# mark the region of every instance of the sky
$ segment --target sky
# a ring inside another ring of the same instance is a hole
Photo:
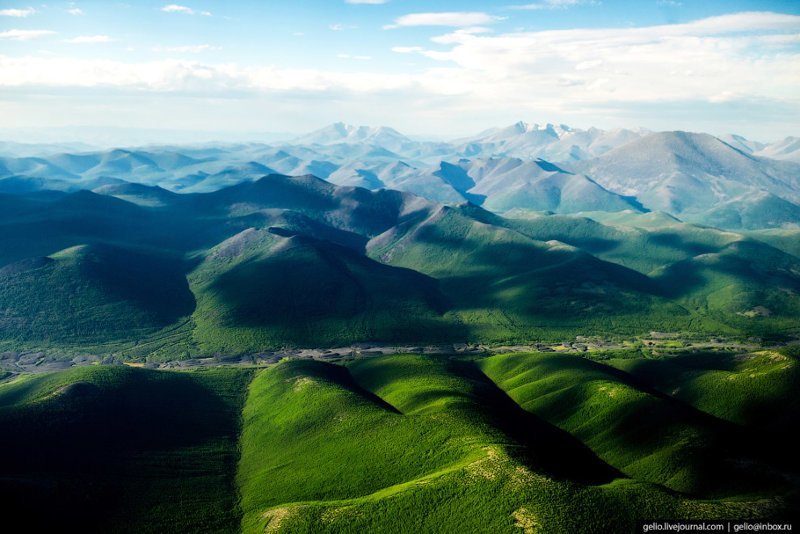
[[[40,3],[0,0],[0,139],[71,141],[78,135],[120,136],[127,132],[173,140],[268,138],[271,133],[300,134],[339,120],[353,124],[392,126],[409,135],[431,138],[461,137],[521,120],[533,123],[562,123],[578,128],[635,128],[735,133],[766,142],[800,134],[800,1],[715,0],[510,0],[506,3],[475,0],[299,0],[138,2],[88,1]]]

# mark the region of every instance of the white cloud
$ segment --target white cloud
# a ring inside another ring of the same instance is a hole
[[[16,8],[0,9],[0,16],[6,16],[10,17],[23,18],[27,17],[36,13],[35,9],[31,7],[25,8]]]
[[[418,52],[431,59],[448,63],[452,83],[459,83],[468,90],[474,99],[487,102],[502,99],[523,107],[535,103],[561,109],[569,106],[698,100],[719,103],[721,94],[735,94],[742,98],[778,99],[799,104],[800,71],[796,68],[800,58],[794,38],[800,31],[800,17],[773,13],[741,13],[698,20],[691,23],[634,28],[583,29],[512,33],[500,35],[476,35],[458,31],[436,38],[435,42],[451,44],[450,51],[426,50]]]
[[[157,52],[184,53],[199,53],[207,51],[214,51],[221,50],[221,47],[207,44],[202,44],[198,45],[189,45],[170,47],[156,47],[152,48],[152,51]]]
[[[0,40],[14,40],[25,41],[40,38],[57,33],[50,30],[25,30],[13,29],[1,32],[0,33]]]
[[[79,16],[84,14],[84,13],[82,9],[76,7],[72,7],[72,8],[67,9],[67,13],[73,16]]]
[[[346,3],[351,4],[360,4],[377,5],[384,4],[388,3],[389,0],[345,0]]]
[[[195,11],[191,8],[187,6],[180,5],[174,4],[169,4],[162,7],[160,11],[171,13],[178,13],[190,15],[194,15]]]
[[[603,65],[603,60],[599,59],[595,59],[593,60],[589,60],[580,62],[574,65],[574,69],[577,71],[588,70],[593,69],[599,67]]]
[[[511,9],[524,10],[542,10],[565,9],[581,5],[587,5],[594,6],[602,4],[599,0],[543,0],[543,1],[527,4],[510,6]]]
[[[439,26],[460,27],[477,26],[485,24],[489,24],[503,20],[504,17],[495,16],[482,12],[432,12],[430,13],[414,13],[405,15],[398,18],[390,25],[384,26],[384,29],[392,29],[400,27],[421,26]]]
[[[393,113],[400,121],[421,105],[441,122],[449,116],[493,118],[541,113],[569,117],[580,114],[597,118],[626,112],[630,117],[648,105],[650,109],[705,109],[742,103],[773,103],[786,111],[786,122],[800,114],[800,70],[800,16],[771,13],[739,13],[672,25],[502,33],[477,33],[469,26],[435,37],[436,47],[395,46],[392,52],[421,55],[431,60],[423,71],[420,66],[392,73],[366,68],[370,62],[361,62],[362,69],[282,68],[270,65],[243,65],[171,59],[145,62],[132,62],[41,56],[9,57],[0,55],[0,87],[25,87],[28,94],[58,94],[59,88],[105,88],[105,94],[130,91],[140,95],[150,92],[183,95],[221,95],[225,98],[292,98],[316,112],[323,109],[330,95],[356,110],[363,101],[374,102],[374,112],[382,117]],[[346,53],[342,59],[359,59]]]
[[[112,39],[106,35],[94,35],[92,36],[79,36],[69,39],[64,40],[65,43],[78,44],[93,44],[106,43],[111,42]]]
[[[431,40],[436,43],[441,44],[450,44],[459,42],[466,36],[490,32],[489,28],[479,27],[469,27],[467,28],[460,28],[448,34],[434,37]]]
[[[283,69],[272,66],[251,66],[245,67],[229,64],[208,64],[196,61],[188,61],[171,59],[138,63],[129,63],[109,60],[27,56],[15,58],[0,55],[0,87],[36,86],[53,88],[62,87],[97,87],[145,90],[161,92],[200,91],[208,92],[227,91],[305,91],[318,92],[332,90],[344,90],[362,93],[409,87],[413,81],[408,75],[326,71],[311,69]]]

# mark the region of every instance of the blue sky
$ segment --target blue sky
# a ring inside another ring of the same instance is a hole
[[[390,125],[410,134],[426,136],[458,136],[517,121],[566,123],[578,127],[637,127],[737,133],[768,141],[800,132],[800,1],[546,0],[501,3],[481,1],[343,0],[290,1],[64,2],[42,4],[0,0],[0,114],[5,129],[70,127],[163,129],[245,134],[260,132],[303,132],[337,120],[359,124]]]

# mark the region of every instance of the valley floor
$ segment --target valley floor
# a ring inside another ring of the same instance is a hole
[[[543,352],[600,353],[606,356],[616,354],[609,351],[622,351],[625,356],[668,355],[677,351],[721,350],[742,352],[755,350],[761,346],[760,340],[732,340],[718,337],[696,336],[689,337],[673,333],[652,332],[648,335],[624,340],[611,340],[577,336],[574,340],[552,343],[514,344],[469,344],[465,343],[420,345],[397,345],[377,343],[358,343],[340,347],[320,348],[291,348],[253,353],[188,358],[180,360],[150,361],[146,359],[107,355],[103,356],[78,349],[76,354],[55,350],[7,350],[0,353],[0,372],[9,373],[8,379],[17,373],[32,373],[49,372],[77,367],[102,364],[118,364],[155,369],[186,369],[231,366],[257,367],[270,365],[286,359],[309,359],[332,362],[346,361],[354,358],[401,354],[476,355],[529,352]]]

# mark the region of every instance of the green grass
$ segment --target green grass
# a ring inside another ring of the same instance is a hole
[[[99,366],[41,375],[27,375],[0,386],[0,424],[6,437],[0,445],[3,464],[0,491],[4,503],[34,531],[55,526],[71,529],[124,532],[229,532],[237,528],[239,513],[233,475],[238,455],[236,447],[240,412],[250,372],[230,369],[186,373],[162,372],[128,368]]]
[[[745,435],[736,428],[656,392],[634,378],[605,365],[572,355],[542,354],[513,354],[494,356],[479,362],[485,373],[502,387],[520,406],[575,436],[592,449],[599,457],[630,477],[662,485],[674,490],[701,495],[730,495],[743,492],[757,492],[774,483],[768,466],[753,471],[736,469],[736,463],[754,453],[738,442]]]
[[[800,406],[792,394],[800,383],[800,369],[795,358],[770,350],[750,354],[728,353],[686,353],[671,357],[643,360],[607,360],[607,364],[631,374],[659,391],[674,397],[716,417],[741,425],[758,428],[766,424],[781,425],[789,424],[789,418],[797,420]]]
[[[794,256],[800,258],[800,228],[789,228],[785,229],[771,229],[746,232],[749,236],[766,243],[776,248]]]
[[[21,376],[0,384],[0,424],[9,438],[0,441],[0,452],[6,460],[0,470],[0,498],[35,530],[54,525],[104,531],[168,532],[517,532],[523,528],[555,532],[630,532],[636,519],[717,518],[773,518],[782,516],[797,503],[791,487],[771,479],[765,486],[765,459],[737,456],[745,447],[723,447],[718,440],[736,423],[722,421],[647,387],[639,373],[630,374],[574,355],[514,354],[475,358],[405,355],[358,359],[338,365],[310,360],[289,360],[260,370],[224,368],[184,372],[98,366],[47,374]],[[729,473],[719,473],[717,462],[730,458]],[[749,397],[734,392],[729,397],[746,406]],[[781,475],[795,473],[796,466],[782,466]],[[781,389],[774,398],[793,396]]]
[[[685,309],[661,298],[659,288],[647,277],[629,268],[604,261],[572,247],[535,240],[514,229],[482,222],[461,209],[445,208],[427,220],[401,227],[391,237],[370,243],[369,253],[372,257],[396,266],[412,268],[439,280],[441,290],[452,304],[444,317],[467,328],[468,341],[512,342],[555,340],[578,335],[629,335],[654,329],[678,331],[691,329],[694,320],[698,329],[714,330],[716,325],[698,321]]]
[[[162,256],[109,246],[92,245],[73,247],[49,256],[16,263],[0,269],[0,320],[6,340],[45,343],[58,340],[66,343],[140,339],[190,314],[194,307],[194,300],[182,271],[181,261]]]
[[[573,437],[520,408],[481,372],[481,368],[504,368],[524,382],[535,382],[529,374],[512,372],[500,356],[474,362],[443,357],[393,356],[355,360],[343,368],[314,361],[286,362],[260,372],[252,384],[247,403],[238,478],[242,495],[243,531],[328,532],[415,532],[472,531],[515,532],[519,527],[534,526],[548,532],[602,532],[631,530],[636,518],[719,517],[766,517],[780,512],[781,506],[768,492],[747,497],[740,494],[731,500],[694,500],[636,478],[620,478]],[[629,455],[640,454],[642,447],[620,435],[617,444]],[[696,477],[710,474],[710,470],[683,455],[674,462],[686,461]],[[666,412],[649,414],[658,422],[670,424],[676,417]],[[702,432],[687,421],[688,431]],[[649,476],[654,471],[631,469]],[[659,454],[650,459],[664,462]]]
[[[387,403],[360,387],[344,367],[312,361],[287,362],[260,372],[253,381],[244,411],[244,429],[241,441],[242,454],[237,478],[242,498],[244,531],[260,530],[266,521],[263,512],[278,505],[297,502],[348,499],[365,496],[391,486],[406,482],[476,458],[481,451],[467,440],[462,440],[447,421],[443,423],[433,417],[407,418]]]
[[[233,245],[226,243],[214,250],[189,278],[199,302],[194,317],[195,324],[194,338],[205,352],[256,352],[264,348],[286,345],[303,346],[335,346],[361,341],[439,341],[451,338],[453,328],[439,317],[444,300],[434,280],[411,270],[383,265],[344,247],[302,236],[280,237],[264,232],[255,231],[240,238],[248,241],[243,252],[236,254],[228,252]]]
[[[800,259],[766,243],[791,251],[791,230],[758,234],[759,239],[683,223],[660,214],[589,214],[602,222],[583,217],[554,215],[507,219],[473,206],[445,207],[418,201],[398,192],[340,188],[314,178],[274,176],[205,194],[170,195],[142,186],[134,189],[136,199],[157,198],[140,204],[89,192],[3,196],[0,216],[0,350],[46,352],[68,358],[85,352],[122,360],[159,361],[220,354],[237,355],[287,347],[338,346],[354,342],[409,343],[523,343],[564,341],[579,335],[620,339],[656,331],[784,340],[800,335]]]

